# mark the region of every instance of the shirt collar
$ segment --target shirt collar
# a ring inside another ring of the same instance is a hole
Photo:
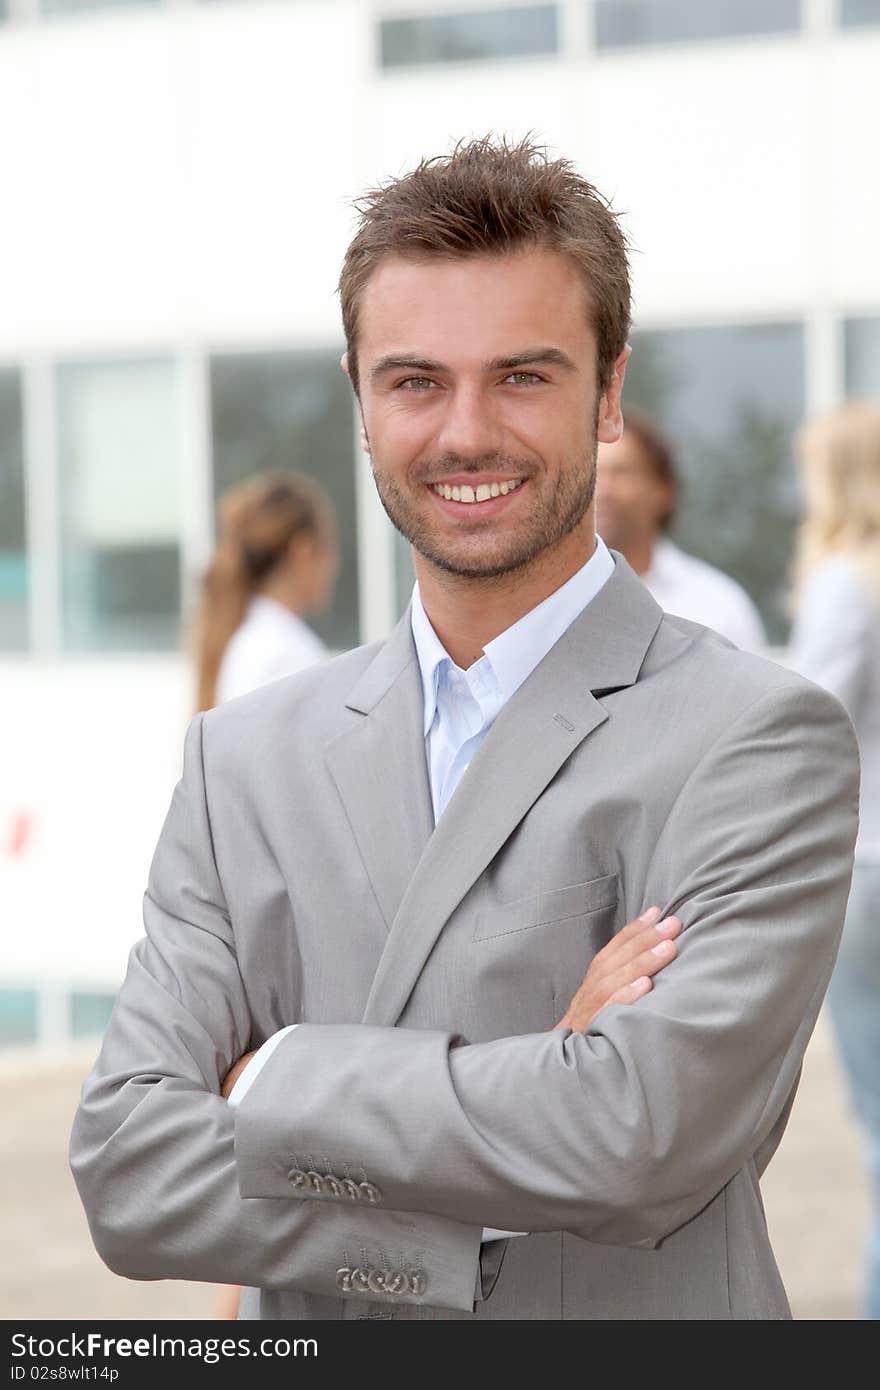
[[[505,701],[509,699],[603,586],[614,570],[614,560],[601,538],[597,536],[595,549],[588,561],[557,590],[483,648]],[[439,673],[444,661],[454,664],[432,626],[424,610],[417,580],[413,589],[411,607],[411,626],[420,669],[423,695],[425,737],[430,731],[436,710]]]
[[[451,660],[428,618],[421,600],[417,579],[412,592],[411,611],[411,625],[419,664],[423,695],[424,731],[426,737],[432,725],[436,709],[439,672],[443,662]]]

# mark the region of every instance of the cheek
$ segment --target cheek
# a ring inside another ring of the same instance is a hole
[[[415,409],[403,406],[386,408],[376,412],[372,427],[368,426],[373,454],[379,458],[383,466],[400,475],[424,452],[429,451],[436,432],[435,412],[424,409]]]

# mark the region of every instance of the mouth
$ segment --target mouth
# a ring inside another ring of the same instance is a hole
[[[500,478],[466,481],[459,479],[428,484],[428,489],[438,500],[440,508],[446,514],[460,519],[467,517],[475,519],[492,516],[507,509],[511,504],[512,494],[520,492],[527,481],[525,477],[512,478]]]

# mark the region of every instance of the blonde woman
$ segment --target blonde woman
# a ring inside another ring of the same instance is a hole
[[[204,577],[195,622],[198,709],[202,711],[278,678],[295,673],[327,655],[325,646],[304,620],[303,615],[324,609],[331,600],[339,565],[335,519],[329,499],[316,483],[297,474],[261,474],[226,492],[218,505],[218,541]]]
[[[792,637],[794,663],[801,672],[833,692],[847,708],[858,736],[862,767],[859,833],[854,874],[841,947],[828,998],[856,1109],[865,1131],[875,1207],[869,1250],[865,1317],[880,1319],[880,407],[854,401],[808,424],[800,434],[799,445],[806,509],[799,537],[797,617]]]

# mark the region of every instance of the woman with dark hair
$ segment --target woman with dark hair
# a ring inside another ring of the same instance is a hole
[[[303,619],[303,614],[323,610],[331,600],[339,565],[336,525],[330,500],[313,480],[294,474],[260,474],[224,493],[218,507],[218,534],[215,549],[203,578],[194,629],[197,676],[197,710],[205,710],[277,678],[294,673],[327,656],[326,647]]]

